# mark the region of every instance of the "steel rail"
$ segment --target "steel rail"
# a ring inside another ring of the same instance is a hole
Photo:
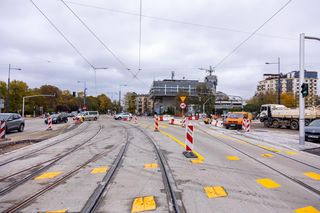
[[[10,163],[21,159],[26,158],[38,152],[43,150],[60,143],[71,138],[76,136],[80,133],[81,133],[82,130],[81,130],[79,131],[78,131],[70,136],[67,137],[62,139],[58,140],[55,142],[51,144],[49,144],[39,149],[35,150],[23,155],[10,159],[0,163],[0,166],[2,166]]]
[[[44,171],[45,171],[55,164],[55,163],[59,161],[70,154],[76,151],[84,145],[91,141],[94,138],[100,133],[102,129],[102,124],[101,126],[100,124],[99,129],[93,136],[86,140],[82,143],[77,145],[67,152],[62,155],[57,157],[51,162],[47,165],[43,167],[42,167],[28,175],[17,181],[16,181],[9,185],[5,187],[0,190],[0,196],[2,196],[6,194],[16,188],[23,184],[29,180],[35,177]]]

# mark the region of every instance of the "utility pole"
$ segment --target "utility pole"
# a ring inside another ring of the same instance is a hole
[[[280,77],[281,79],[280,72],[280,57],[278,57],[278,61],[274,63],[266,62],[265,64],[269,65],[270,64],[277,64],[278,66],[278,79],[277,94],[277,102],[280,106],[281,100],[281,85],[282,87],[281,82],[281,81]]]
[[[20,68],[13,68],[12,69],[11,64],[9,64],[8,75],[8,80],[7,91],[7,95],[6,108],[6,112],[9,113],[10,109],[10,74],[11,70],[23,70]]]
[[[315,40],[320,41],[320,38],[305,36],[304,32],[303,34],[302,32],[300,35],[300,46],[299,59],[300,63],[299,84],[300,88],[299,97],[299,145],[305,145],[305,101],[302,92],[302,86],[304,82],[305,68],[305,39]]]

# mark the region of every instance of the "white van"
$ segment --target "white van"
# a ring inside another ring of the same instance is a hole
[[[84,120],[88,121],[89,120],[94,120],[94,121],[98,119],[99,117],[99,112],[97,111],[85,111],[84,113],[83,111]]]

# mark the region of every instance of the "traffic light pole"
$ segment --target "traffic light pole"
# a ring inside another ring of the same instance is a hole
[[[304,73],[305,67],[304,69],[305,63],[304,58],[305,47],[304,43],[305,38],[305,34],[303,33],[301,34],[300,35],[300,42],[299,65],[300,69],[299,76],[299,89],[300,87],[299,96],[299,145],[305,145],[305,101],[302,92],[302,85],[304,82]]]

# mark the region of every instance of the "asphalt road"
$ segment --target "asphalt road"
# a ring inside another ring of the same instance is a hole
[[[169,182],[174,186],[174,194],[178,201],[180,212],[303,212],[312,213],[320,210],[320,170],[319,157],[308,153],[258,146],[245,138],[241,139],[210,129],[195,122],[195,152],[199,159],[193,162],[182,154],[184,149],[185,128],[174,126],[161,122],[159,132],[154,132],[153,119],[139,119],[138,123],[101,119],[97,122],[85,122],[76,129],[43,142],[0,156],[0,189],[13,188],[5,192],[0,191],[0,211],[5,212],[16,205],[21,204],[15,211],[26,212],[44,212],[48,211],[73,212],[79,212],[92,200],[97,189],[106,183],[105,178],[112,170],[121,150],[125,150],[116,171],[108,183],[96,209],[97,212],[137,212],[141,211],[168,212],[173,212],[172,202],[168,197],[168,191],[164,179],[163,168],[159,166],[159,161],[151,141],[154,141],[166,160],[168,166],[167,171],[173,179]],[[38,168],[46,168],[35,174]],[[18,158],[29,153],[26,157]],[[147,133],[151,138],[146,137]],[[141,132],[137,128],[146,132]]]

